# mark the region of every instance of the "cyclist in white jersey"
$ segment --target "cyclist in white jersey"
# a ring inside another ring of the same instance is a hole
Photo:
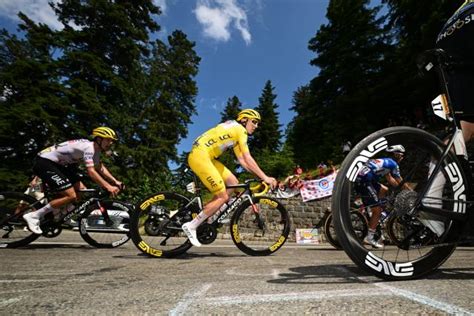
[[[78,200],[78,196],[76,192],[80,187],[80,180],[77,173],[77,164],[82,163],[85,165],[88,175],[91,179],[109,192],[114,197],[118,194],[122,186],[122,182],[118,181],[100,161],[100,154],[110,149],[111,145],[118,139],[115,131],[107,127],[99,127],[94,129],[92,133],[93,141],[85,139],[71,140],[49,147],[40,152],[35,159],[33,169],[34,173],[38,176],[47,184],[50,189],[54,190],[58,197],[52,200],[44,207],[36,211],[25,214],[23,217],[27,223],[29,229],[36,234],[41,234],[40,221],[43,216],[51,212],[58,212],[59,208],[63,206]]]

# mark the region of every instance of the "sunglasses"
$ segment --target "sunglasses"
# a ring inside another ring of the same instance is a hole
[[[258,120],[251,120],[252,124],[256,126],[258,126],[259,122]]]

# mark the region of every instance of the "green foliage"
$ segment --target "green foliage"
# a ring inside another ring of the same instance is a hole
[[[354,144],[370,133],[391,124],[415,124],[421,119],[426,121],[431,119],[427,112],[430,100],[438,93],[434,78],[420,78],[417,74],[415,59],[422,51],[434,47],[436,36],[443,24],[459,5],[463,1],[432,1],[388,0],[382,1],[387,7],[389,13],[385,16],[380,14],[380,7],[370,7],[368,0],[331,0],[328,7],[327,15],[328,23],[321,26],[314,37],[310,39],[308,48],[316,54],[310,63],[319,69],[319,73],[307,84],[298,88],[294,93],[293,106],[296,115],[288,128],[287,143],[293,146],[296,161],[307,168],[312,168],[317,161],[331,159],[336,162],[342,161],[341,144],[348,139]]]
[[[273,92],[274,88],[270,80],[268,80],[265,85],[260,98],[259,96],[259,105],[254,109],[259,112],[262,118],[262,122],[261,123],[252,136],[249,142],[252,152],[260,152],[264,150],[274,153],[278,151],[280,147],[282,134],[280,130],[281,124],[279,124],[277,109],[278,105],[274,103],[276,96]]]
[[[175,191],[175,188],[171,186],[172,180],[173,178],[171,172],[168,172],[157,175],[150,176],[145,174],[139,183],[135,186],[126,187],[126,189],[119,195],[120,199],[130,202],[135,204],[160,191]]]
[[[19,28],[26,35],[20,39],[4,30],[0,32],[0,85],[3,90],[0,113],[0,157],[3,162],[0,172],[3,181],[2,188],[18,188],[24,184],[30,172],[32,159],[38,151],[50,144],[74,138],[86,138],[94,127],[105,125],[117,130],[120,139],[115,148],[123,158],[110,168],[115,175],[130,187],[142,187],[146,190],[148,183],[164,185],[167,181],[162,175],[168,172],[167,161],[177,159],[176,144],[187,134],[191,116],[195,113],[195,98],[198,89],[193,78],[197,75],[200,59],[194,51],[194,45],[182,31],[175,31],[169,36],[166,43],[159,40],[151,40],[149,36],[161,29],[154,19],[161,11],[149,0],[130,0],[118,1],[96,0],[89,1],[67,0],[52,5],[58,18],[65,26],[62,30],[53,31],[43,24],[37,24],[21,13],[22,22]]]
[[[219,113],[221,114],[221,122],[224,122],[228,120],[234,120],[236,119],[238,114],[242,109],[242,104],[237,96],[233,96],[232,98],[229,98],[223,112]]]
[[[295,164],[292,151],[285,147],[280,151],[275,152],[268,149],[264,149],[260,151],[255,155],[255,159],[259,164],[261,168],[266,174],[276,178],[285,178],[287,175],[292,173]]]

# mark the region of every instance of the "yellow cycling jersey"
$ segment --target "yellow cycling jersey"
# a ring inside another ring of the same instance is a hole
[[[193,150],[196,149],[202,150],[208,153],[210,157],[217,158],[228,149],[232,147],[236,156],[240,157],[245,153],[249,152],[247,141],[248,137],[246,129],[241,124],[234,120],[229,120],[214,127],[203,134],[196,139],[193,144]]]

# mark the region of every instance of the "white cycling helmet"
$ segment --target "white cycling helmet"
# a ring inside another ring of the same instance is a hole
[[[390,146],[387,148],[386,149],[387,152],[394,153],[404,154],[405,153],[405,149],[404,146],[399,144],[400,145],[394,145]]]

